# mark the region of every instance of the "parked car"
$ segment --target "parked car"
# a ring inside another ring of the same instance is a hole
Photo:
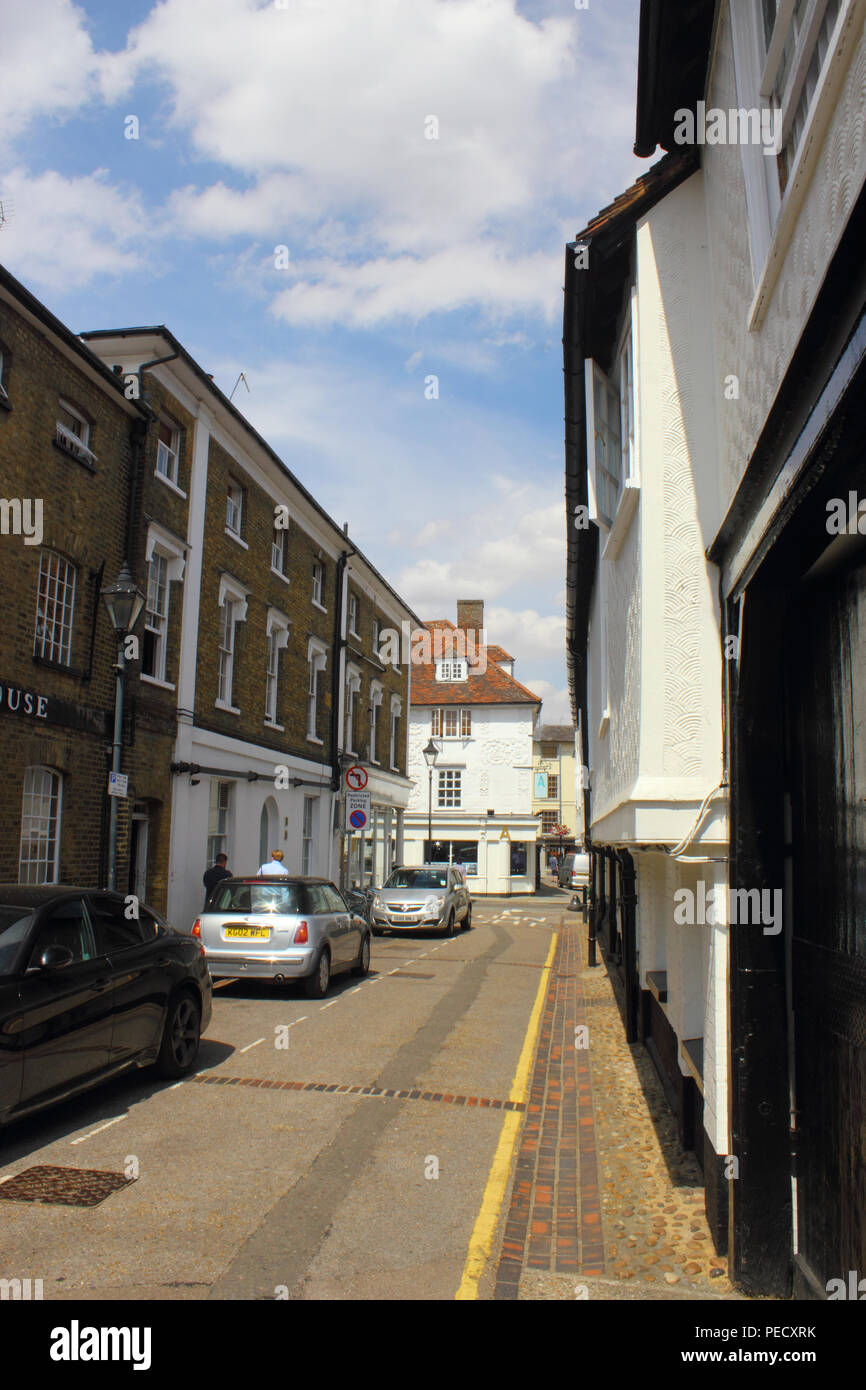
[[[588,853],[572,852],[565,855],[559,864],[558,873],[558,880],[559,886],[576,890],[588,886],[590,874],[590,857]]]
[[[128,917],[124,897],[118,893],[70,886],[0,884],[0,1124],[46,1107],[133,1067],[156,1065],[163,1076],[176,1079],[191,1071],[198,1053],[200,1036],[210,1023],[213,991],[201,944],[174,930],[158,914],[141,904],[137,916]]]
[[[342,894],[351,910],[361,916],[366,922],[370,923],[372,903],[376,890],[370,886],[363,889],[345,889]]]
[[[323,879],[287,875],[225,878],[213,889],[191,933],[202,941],[211,974],[215,977],[246,977],[271,979],[278,983],[302,979],[310,997],[324,997],[332,976],[349,969],[358,976],[369,973],[371,928],[360,914],[352,911],[335,885]]]
[[[441,928],[446,936],[455,934],[459,926],[463,929],[471,928],[472,902],[462,873],[456,867],[424,865],[420,867],[401,867],[394,869],[382,888],[378,890],[372,904],[372,928],[376,935],[390,929],[410,929]]]

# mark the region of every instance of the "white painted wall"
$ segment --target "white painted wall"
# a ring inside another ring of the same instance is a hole
[[[441,751],[434,773],[433,806],[436,811],[437,773],[444,768],[461,769],[462,809],[477,814],[493,807],[498,814],[514,813],[528,816],[531,812],[532,734],[535,706],[472,706],[472,737],[468,739],[434,739]],[[408,774],[415,784],[410,794],[408,811],[428,811],[428,770],[421,751],[431,737],[431,710],[425,707],[412,708],[409,729],[409,755]]]

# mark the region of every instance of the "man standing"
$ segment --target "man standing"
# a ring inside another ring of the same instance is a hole
[[[259,876],[286,876],[288,872],[282,861],[284,857],[282,850],[273,850],[271,853],[271,861],[260,866],[258,872]]]
[[[226,853],[221,853],[216,856],[215,864],[203,874],[203,881],[206,891],[205,903],[215,887],[223,878],[232,877],[226,866],[227,862]]]

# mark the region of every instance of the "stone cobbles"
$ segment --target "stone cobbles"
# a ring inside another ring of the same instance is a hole
[[[562,1297],[572,1282],[571,1297],[738,1298],[728,1280],[726,1259],[716,1256],[704,1214],[704,1193],[697,1161],[679,1147],[674,1119],[649,1055],[640,1044],[627,1045],[614,984],[603,965],[589,969],[583,917],[563,914],[543,1017],[494,1288],[495,1299]]]

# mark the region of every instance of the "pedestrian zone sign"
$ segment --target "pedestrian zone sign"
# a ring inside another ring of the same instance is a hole
[[[369,824],[371,808],[371,793],[367,791],[348,791],[346,797],[346,818],[347,826],[356,831],[364,831]]]

